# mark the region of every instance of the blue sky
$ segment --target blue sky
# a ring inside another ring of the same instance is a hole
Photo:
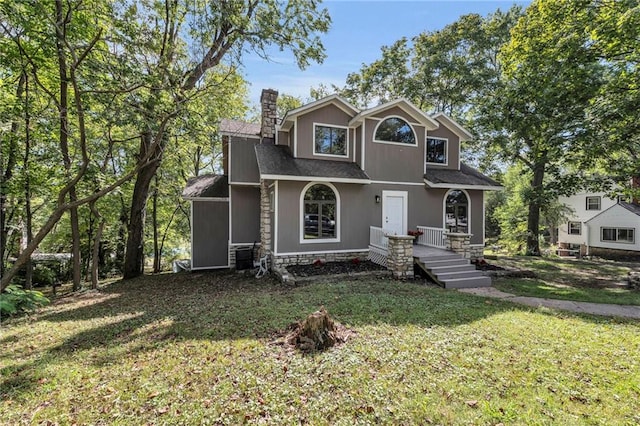
[[[436,30],[456,21],[462,14],[477,13],[485,16],[499,9],[506,10],[515,3],[526,6],[530,1],[434,1],[424,0],[418,1],[326,0],[323,4],[328,10],[332,20],[331,30],[321,37],[328,55],[322,65],[313,64],[303,71],[297,68],[293,56],[288,52],[273,51],[270,63],[255,56],[245,57],[245,77],[250,83],[250,101],[257,105],[262,88],[273,88],[282,93],[308,98],[310,87],[316,87],[323,83],[328,86],[332,84],[342,86],[348,73],[359,71],[362,63],[368,64],[380,57],[380,48],[384,45],[390,45],[403,36],[410,38],[423,32]]]

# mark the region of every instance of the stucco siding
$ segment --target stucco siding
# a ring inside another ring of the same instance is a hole
[[[396,144],[372,142],[375,129],[379,122],[375,120],[365,119],[365,138],[366,142],[365,151],[365,172],[370,176],[372,180],[379,180],[393,182],[406,182],[421,183],[424,179],[425,131],[423,126],[412,126],[415,131],[418,142],[417,146],[400,144]]]
[[[192,226],[194,231],[192,233],[192,251],[191,256],[192,268],[207,268],[224,267],[228,265],[229,217],[229,207],[228,202],[216,201],[192,201]]]
[[[347,127],[351,117],[346,113],[334,105],[331,104],[312,111],[299,117],[297,121],[297,139],[296,156],[299,158],[315,158],[328,159],[340,161],[353,161],[353,155],[351,149],[352,140],[350,132],[347,132],[348,136],[347,153],[347,157],[316,155],[314,153],[314,123]]]
[[[260,189],[257,187],[235,186],[230,186],[230,197],[232,216],[231,215],[232,235],[232,243],[252,243],[256,241],[260,241]]]
[[[259,143],[258,139],[251,139],[232,137],[229,147],[230,154],[229,158],[230,168],[230,183],[259,183],[260,180],[255,151],[255,145]]]

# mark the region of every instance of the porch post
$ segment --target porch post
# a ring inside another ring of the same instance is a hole
[[[465,259],[471,259],[472,257],[471,249],[470,245],[470,241],[472,234],[461,233],[457,233],[445,232],[444,234],[446,249],[462,255]]]
[[[414,237],[406,235],[388,235],[388,249],[387,268],[392,271],[394,278],[399,279],[406,279],[414,277],[413,262],[413,245]]]

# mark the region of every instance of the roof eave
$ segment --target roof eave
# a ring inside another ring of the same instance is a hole
[[[500,191],[504,189],[504,187],[499,185],[471,185],[467,184],[447,183],[436,183],[432,182],[425,178],[424,181],[427,186],[431,188],[438,189],[452,189],[450,188],[459,189],[481,190],[492,191]]]
[[[372,180],[368,179],[349,178],[329,177],[305,176],[291,175],[263,174],[261,174],[261,179],[290,181],[323,182],[365,184],[370,184]]]

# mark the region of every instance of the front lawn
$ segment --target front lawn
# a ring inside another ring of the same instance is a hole
[[[531,257],[520,256],[516,257],[499,257],[495,260],[489,260],[493,264],[514,268],[535,271],[537,279],[525,279],[501,278],[494,281],[494,286],[500,290],[522,296],[528,296],[590,302],[629,305],[640,305],[640,291],[627,288],[626,281],[631,264],[604,260],[589,260],[567,259],[548,257]]]
[[[5,424],[337,424],[637,424],[640,420],[640,323],[532,309],[415,283],[404,283],[381,278],[319,283],[291,288],[266,279],[260,281],[227,272],[151,276],[110,284],[101,290],[64,298],[34,315],[5,322],[2,326],[0,421]],[[346,344],[314,355],[302,355],[271,343],[278,331],[323,305],[335,319],[357,332]]]

